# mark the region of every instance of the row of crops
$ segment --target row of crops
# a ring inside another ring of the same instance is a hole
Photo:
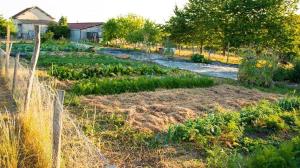
[[[67,41],[61,40],[63,41],[48,41],[41,44],[41,51],[51,51],[49,52],[56,51],[74,52],[85,51],[89,51],[89,48],[79,45],[75,44],[77,43],[72,43]],[[33,52],[34,47],[33,44],[34,43],[26,42],[20,42],[18,43],[14,43],[12,46],[12,52],[16,52],[27,53]]]

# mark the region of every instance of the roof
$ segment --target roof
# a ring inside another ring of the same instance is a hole
[[[19,20],[21,23],[26,24],[32,24],[45,25],[49,25],[50,22],[54,22],[53,21],[43,20]]]
[[[36,6],[32,6],[34,7],[30,7],[25,9],[13,16],[12,15],[12,19],[17,19],[17,17],[30,10],[34,9],[38,9],[39,10],[52,19],[56,19],[50,15],[40,8]]]
[[[89,28],[102,25],[105,23],[101,22],[86,22],[84,23],[68,23],[70,29],[80,29],[80,30]]]

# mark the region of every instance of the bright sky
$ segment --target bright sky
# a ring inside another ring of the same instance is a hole
[[[35,6],[39,7],[54,17],[58,20],[62,15],[68,17],[69,22],[94,22],[105,21],[111,18],[116,16],[125,15],[131,13],[137,14],[143,16],[159,23],[163,23],[168,20],[170,16],[172,16],[175,5],[182,7],[189,0],[0,0],[0,15],[2,15],[6,18],[8,18],[28,7]]]

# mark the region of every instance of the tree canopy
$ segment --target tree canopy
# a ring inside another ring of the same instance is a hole
[[[53,37],[54,39],[69,38],[70,36],[70,30],[68,26],[67,17],[62,16],[59,20],[59,22],[58,23],[54,22],[52,22],[49,24],[47,32],[51,32],[53,33]]]
[[[103,38],[105,42],[111,42],[117,40],[121,41],[123,43],[128,43],[132,44],[143,43],[149,45],[155,44],[159,42],[160,42],[162,35],[162,29],[160,26],[149,20],[139,16],[131,14],[129,14],[129,15],[108,20],[103,27]]]
[[[295,21],[295,13],[299,0],[215,0],[190,0],[183,9],[175,8],[173,17],[168,21],[167,25],[170,35],[170,39],[177,43],[182,44],[180,43],[188,44],[195,43],[201,46],[206,45],[217,45],[221,48],[226,49],[229,45],[236,48],[253,46],[258,53],[264,49],[271,49],[283,55],[295,48],[295,35],[297,24]]]

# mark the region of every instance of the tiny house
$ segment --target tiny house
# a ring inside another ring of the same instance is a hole
[[[70,23],[68,24],[71,31],[70,39],[73,41],[78,41],[85,40],[96,41],[98,42],[102,36],[102,28],[103,22],[87,22],[85,23]]]

